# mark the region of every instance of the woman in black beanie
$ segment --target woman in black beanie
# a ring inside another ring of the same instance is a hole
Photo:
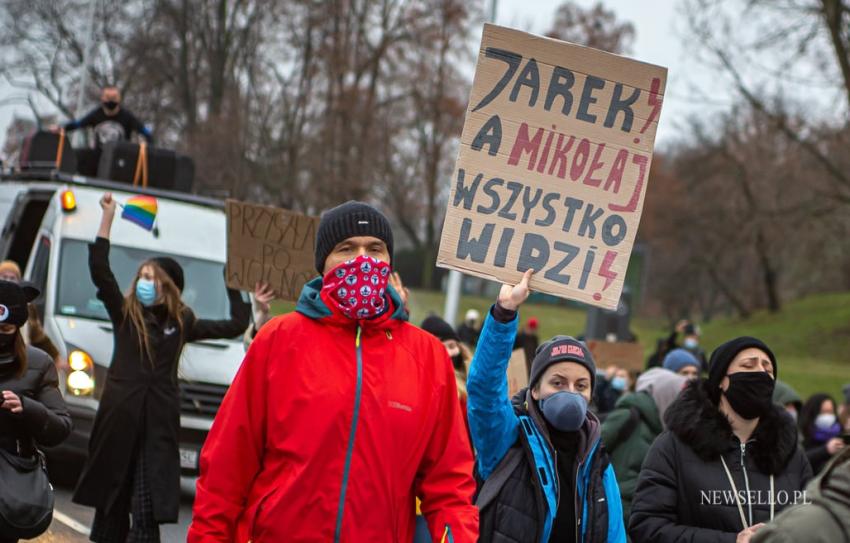
[[[0,543],[11,543],[21,538],[28,539],[36,537],[46,530],[50,522],[46,507],[40,507],[48,502],[46,481],[26,496],[17,495],[22,485],[30,486],[35,479],[29,474],[39,469],[39,447],[59,445],[71,432],[71,419],[58,387],[58,376],[53,360],[43,351],[26,345],[21,330],[28,318],[28,306],[40,293],[32,286],[0,280]],[[44,503],[32,502],[33,496],[43,499]]]
[[[628,532],[632,540],[644,542],[690,541],[744,543],[764,524],[786,507],[806,501],[803,490],[812,473],[808,460],[798,446],[796,427],[791,417],[770,401],[778,371],[776,358],[768,346],[754,337],[740,337],[718,347],[712,354],[707,381],[690,383],[665,414],[666,430],[654,443],[642,468],[634,497]]]

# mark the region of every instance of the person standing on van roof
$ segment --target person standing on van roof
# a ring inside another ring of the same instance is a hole
[[[132,133],[136,132],[149,143],[154,143],[151,131],[128,110],[122,107],[121,103],[122,99],[120,90],[115,86],[110,85],[103,88],[101,94],[101,105],[91,111],[81,119],[70,121],[61,126],[66,131],[72,131],[80,128],[93,127],[96,137],[97,146],[101,148],[104,144],[116,141],[129,141]]]
[[[129,533],[131,541],[159,541],[159,524],[178,521],[180,468],[178,449],[180,409],[177,370],[181,352],[186,343],[206,339],[237,337],[247,328],[251,309],[236,290],[228,289],[231,318],[227,320],[201,320],[180,300],[185,278],[181,266],[169,257],[157,257],[142,262],[128,294],[123,295],[109,264],[109,236],[117,204],[108,192],[101,199],[103,214],[96,241],[89,245],[89,268],[99,301],[103,302],[113,326],[114,352],[91,434],[88,457],[73,498],[75,502],[97,508],[90,539],[97,542],[126,541]],[[130,529],[130,512],[134,520]]]
[[[59,356],[59,352],[45,332],[40,321],[36,308],[33,304],[28,304],[27,307],[28,316],[26,324],[28,331],[29,344],[47,353],[56,364],[58,369],[68,366]],[[22,275],[20,268],[16,262],[10,260],[0,261],[0,280],[10,281],[16,283],[21,283]]]
[[[454,369],[444,346],[433,336],[410,324],[400,295],[389,281],[394,239],[386,216],[367,204],[350,201],[326,212],[317,231],[315,267],[322,274],[304,286],[295,312],[277,317],[261,328],[223,402],[202,450],[189,542],[278,541],[413,541],[417,496],[434,541],[475,542],[478,536],[478,512],[471,502],[474,489],[472,454],[458,400]]]

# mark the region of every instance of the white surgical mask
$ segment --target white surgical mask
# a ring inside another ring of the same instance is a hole
[[[817,416],[815,420],[815,426],[819,429],[826,431],[832,428],[836,421],[836,415],[829,413],[822,413]]]

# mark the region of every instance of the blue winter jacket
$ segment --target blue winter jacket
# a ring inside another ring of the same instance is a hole
[[[504,463],[516,466],[516,459],[506,459],[510,450],[516,451],[519,442],[523,445],[522,461],[534,464],[524,485],[540,487],[546,505],[542,529],[538,526],[535,532],[541,534],[540,543],[548,543],[558,505],[568,503],[565,499],[559,502],[558,475],[552,446],[540,414],[530,397],[524,402],[512,402],[508,395],[507,369],[517,330],[518,314],[511,322],[501,323],[494,319],[491,310],[487,315],[470,369],[468,381],[468,417],[473,443],[477,453],[477,472],[486,489],[487,479]],[[609,463],[600,440],[600,422],[589,412],[581,431],[585,434],[577,463],[575,487],[577,491],[576,516],[579,521],[581,541],[626,542],[620,494],[613,468]],[[592,482],[598,493],[604,492],[604,498],[588,499],[588,490]],[[485,509],[482,509],[482,541],[484,537]],[[588,501],[607,502],[607,509],[596,503],[588,505]],[[588,528],[605,521],[605,515],[607,520],[600,529]],[[536,474],[537,482],[531,481],[531,473]],[[601,482],[591,480],[595,477],[601,477]],[[499,474],[500,483],[505,477]]]

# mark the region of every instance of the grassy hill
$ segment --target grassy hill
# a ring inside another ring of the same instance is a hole
[[[850,383],[850,293],[836,293],[812,296],[786,305],[780,313],[757,312],[747,321],[733,318],[719,318],[702,325],[704,350],[708,353],[720,343],[735,336],[752,335],[765,341],[774,351],[778,359],[780,378],[793,386],[804,399],[814,392],[827,392],[840,401],[842,384]],[[545,304],[526,304],[521,311],[521,318],[537,317],[540,322],[540,338],[547,338],[560,333],[575,335],[583,333],[585,326],[585,311]],[[418,325],[430,313],[443,314],[444,293],[416,290],[411,293],[411,322]],[[639,318],[633,321],[632,328],[639,338],[647,355],[653,350],[656,339],[667,333],[666,324],[661,321]],[[492,299],[466,295],[460,302],[459,319],[467,309],[474,308],[484,314],[492,303]],[[295,304],[279,303],[274,306],[275,312],[291,311]]]
[[[805,398],[816,392],[827,392],[840,402],[842,385],[850,383],[850,293],[833,293],[812,296],[787,304],[780,313],[758,312],[744,322],[738,319],[719,319],[703,326],[704,344],[709,348],[735,335],[750,335],[760,338],[768,344],[777,356],[780,378],[793,386]]]

